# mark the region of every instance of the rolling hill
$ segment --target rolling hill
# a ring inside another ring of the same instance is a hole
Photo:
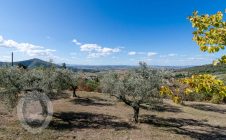
[[[207,73],[216,74],[225,74],[226,72],[226,64],[216,65],[218,66],[214,66],[211,64],[207,64],[209,65],[196,66],[192,66],[188,67],[188,66],[179,67],[175,67],[171,66],[172,67],[166,66],[151,66],[152,68],[163,69],[161,68],[169,69],[173,69],[178,72],[187,72],[191,74]],[[74,71],[94,72],[95,72],[111,70],[124,70],[134,68],[137,66],[118,65],[67,65],[68,68]],[[40,59],[34,58],[35,59],[31,59],[22,61],[14,62],[14,64],[15,66],[19,64],[21,64],[27,67],[28,68],[45,67],[49,67],[53,65],[58,68],[62,66],[60,65],[51,63]],[[11,66],[11,62],[0,62],[0,66]]]
[[[22,64],[23,65],[27,67],[28,68],[42,67],[40,66],[44,67],[50,67],[52,65],[59,67],[59,65],[50,63],[51,62],[47,62],[36,58],[27,60],[15,62],[14,61],[14,65]],[[0,62],[0,66],[10,66],[11,64],[11,62]]]
[[[226,72],[226,64],[220,64],[216,66],[215,66],[212,64],[207,64],[209,65],[196,66],[187,68],[181,69],[178,71],[183,71],[188,72],[192,74],[199,74],[203,73],[216,74],[225,74]]]

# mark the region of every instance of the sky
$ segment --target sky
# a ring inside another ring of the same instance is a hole
[[[219,58],[225,51],[214,54],[202,53],[196,43],[192,41],[192,32],[194,31],[187,17],[191,15],[194,10],[198,10],[200,14],[213,14],[219,11],[224,12],[226,7],[226,0],[0,0],[0,61],[10,61],[11,52],[14,52],[14,59],[17,61],[34,58],[39,58],[48,61],[52,60],[56,63],[60,63],[85,65],[137,65],[139,61],[144,61],[151,65],[174,66],[199,65],[212,63],[213,60]]]

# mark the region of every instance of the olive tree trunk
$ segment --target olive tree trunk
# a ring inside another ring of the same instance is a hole
[[[42,115],[48,115],[48,111],[47,102],[43,101],[44,100],[39,100],[40,103],[42,107]]]
[[[73,97],[78,97],[76,93],[76,91],[77,87],[73,87]]]
[[[122,96],[114,96],[116,97],[122,101],[127,105],[133,108],[134,112],[134,114],[133,118],[135,123],[138,123],[139,121],[139,114],[140,106],[140,102],[134,102],[126,99],[126,97],[121,95]]]
[[[133,106],[134,114],[133,119],[134,117],[134,122],[137,123],[139,122],[139,108],[140,110],[139,105],[135,105],[137,106]]]

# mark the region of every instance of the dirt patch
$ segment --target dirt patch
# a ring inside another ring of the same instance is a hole
[[[47,129],[41,134],[34,135],[27,132],[21,128],[20,124],[15,115],[4,115],[4,111],[0,108],[1,121],[0,122],[0,139],[66,139],[89,140],[93,139],[102,140],[125,140],[132,139],[147,140],[151,139],[158,140],[182,140],[199,139],[203,140],[222,139],[226,139],[226,124],[225,120],[226,116],[225,111],[226,105],[216,105],[207,103],[191,102],[185,102],[185,106],[177,105],[168,100],[164,101],[164,105],[159,108],[149,108],[145,106],[141,109],[140,118],[140,124],[135,124],[131,122],[133,110],[129,107],[113,98],[99,93],[89,92],[78,92],[79,98],[65,98],[51,101],[53,102],[54,112],[53,119]]]

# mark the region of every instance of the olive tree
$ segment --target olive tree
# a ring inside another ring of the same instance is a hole
[[[159,89],[162,82],[161,74],[157,70],[149,69],[146,63],[142,62],[140,62],[140,64],[139,68],[123,73],[114,73],[114,72],[106,74],[102,79],[101,82],[101,86],[104,93],[108,93],[113,96],[122,101],[127,105],[133,108],[134,112],[133,118],[136,123],[138,122],[139,111],[141,106],[141,104],[147,103],[153,105],[162,101],[161,97],[159,93]]]
[[[0,71],[0,92],[4,97],[4,101],[8,101],[6,102],[13,107],[16,105],[16,101],[18,100],[18,95],[22,94],[22,96],[30,92],[36,91],[47,94],[47,96],[55,96],[58,91],[58,93],[62,90],[67,89],[67,87],[65,83],[66,82],[61,79],[64,79],[64,75],[62,75],[63,71],[62,73],[60,69],[52,68],[54,67],[48,68],[39,68],[26,70],[21,68],[17,68],[11,67],[13,68],[7,67],[9,68],[1,68]],[[45,106],[44,102],[40,101],[40,102],[42,106],[44,110],[46,105]]]
[[[60,76],[58,80],[59,83],[61,83],[61,85],[64,85],[64,88],[71,88],[73,91],[73,97],[77,97],[76,93],[77,87],[78,89],[78,84],[79,74],[76,73],[70,70],[64,69],[59,71],[60,75],[58,76]]]
[[[78,87],[78,83],[79,75],[73,72],[69,72],[70,77],[69,75],[69,81],[68,81],[71,88],[72,88],[73,92],[73,97],[77,97],[76,91]]]
[[[23,76],[24,70],[20,69],[12,68],[0,68],[0,93],[1,97],[0,97],[10,108],[15,106],[18,99],[18,92],[19,94],[21,90],[22,92],[23,86]]]

